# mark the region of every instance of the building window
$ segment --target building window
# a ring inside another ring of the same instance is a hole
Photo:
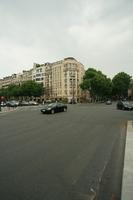
[[[41,78],[36,78],[36,81],[41,81]]]
[[[40,77],[42,75],[40,74],[36,74],[36,77]]]

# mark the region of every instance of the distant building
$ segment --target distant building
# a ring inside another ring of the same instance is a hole
[[[17,84],[15,85],[21,84],[26,81],[29,80],[33,80],[38,83],[42,83],[45,89],[45,96],[41,98],[49,99],[60,100],[64,99],[69,101],[69,102],[73,100],[76,101],[80,100],[81,94],[80,83],[82,82],[84,74],[85,74],[84,66],[74,58],[73,57],[69,57],[62,60],[56,62],[50,63],[49,62],[42,64],[33,63],[33,68],[30,70],[23,70],[23,72],[18,74],[14,74],[10,76],[6,77],[5,77],[1,80],[0,81],[0,87],[7,87],[11,84]]]
[[[3,79],[0,79],[0,90],[2,87]]]
[[[21,84],[26,81],[31,80],[32,80],[32,69],[30,70],[25,71],[25,70],[21,73],[16,74],[12,74],[11,76],[4,77],[4,78],[0,80],[0,86],[1,88],[5,88],[12,84],[18,85]]]
[[[129,88],[131,89],[128,89],[128,97],[129,99],[133,99],[133,88]]]
[[[51,87],[52,93],[51,91],[52,96],[50,97],[57,99],[65,99],[67,98],[70,103],[71,99],[76,101],[80,98],[81,94],[80,84],[82,81],[84,73],[85,73],[84,66],[79,62],[75,59],[71,57],[68,57],[63,60],[55,62],[51,64],[52,76],[52,83]]]
[[[70,102],[73,98],[76,101],[80,98],[81,94],[81,90],[79,86],[83,78],[84,72],[85,74],[84,66],[79,62],[75,59],[71,57],[69,57],[62,60],[51,63],[38,64],[34,63],[33,66],[32,76],[32,80],[34,80],[39,83],[42,83],[45,89],[45,98],[50,99],[66,99]]]
[[[44,64],[40,64],[34,63],[33,65],[32,76],[32,80],[33,80],[38,83],[42,83],[44,86],[45,88],[45,65]]]
[[[130,85],[128,91],[128,98],[133,100],[133,80],[131,80]]]
[[[5,77],[2,79],[2,88],[5,88],[8,87],[9,85],[12,84],[12,79],[13,79],[14,75]],[[13,76],[13,77],[12,77]]]
[[[21,80],[23,82],[27,81],[32,80],[32,73],[33,69],[29,69],[31,70],[23,70]]]
[[[45,89],[45,94],[47,99],[51,99],[53,95],[52,82],[52,76],[53,78],[52,73],[52,64],[48,63],[45,63],[45,75],[44,79],[45,79],[44,85]]]

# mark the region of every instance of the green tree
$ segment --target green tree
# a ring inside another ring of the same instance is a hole
[[[5,96],[6,98],[7,94],[6,89],[5,88],[1,88],[0,91],[0,96]]]
[[[44,89],[42,84],[37,83],[34,81],[27,81],[25,82],[21,85],[16,85],[12,84],[10,85],[6,88],[2,88],[0,91],[0,96],[4,96],[9,99],[10,98],[14,98],[14,97],[16,98],[21,96],[30,97],[32,96],[37,97],[41,96],[44,92]]]
[[[20,95],[20,87],[21,86],[12,84],[10,85],[6,88],[2,88],[0,91],[0,96],[3,96],[9,99],[10,98],[15,97],[19,97]]]
[[[105,76],[103,76],[98,74],[91,80],[91,84],[92,90],[94,94],[95,95],[99,97],[106,97],[110,96],[112,89],[112,87],[111,80]]]
[[[112,88],[111,80],[105,75],[100,71],[97,71],[97,70],[93,68],[88,68],[90,69],[87,69],[83,78],[83,81],[80,86],[82,90],[86,90],[90,91],[91,96],[95,98],[96,97],[101,98],[109,96],[111,94]]]
[[[116,74],[112,80],[113,89],[112,94],[113,92],[113,95],[120,97],[118,98],[123,97],[127,97],[128,90],[131,82],[131,76],[124,72],[119,72],[121,73]]]
[[[19,97],[21,93],[20,92],[21,89],[19,85],[11,84],[11,86],[10,84],[6,90],[7,90],[7,96],[10,97]]]
[[[26,81],[28,82],[24,82],[21,86],[21,96],[25,96],[29,97],[33,96],[38,97],[42,95],[44,91],[43,85],[35,82],[36,81]]]

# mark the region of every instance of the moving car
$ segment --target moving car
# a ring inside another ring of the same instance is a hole
[[[117,104],[117,109],[124,110],[133,110],[133,104],[132,106],[129,102],[125,101],[118,101]]]
[[[44,114],[50,114],[48,113],[53,114],[59,112],[66,112],[67,110],[67,105],[66,105],[62,103],[53,103],[46,105],[42,110],[41,108],[41,112]]]

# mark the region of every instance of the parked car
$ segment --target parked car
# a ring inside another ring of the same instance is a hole
[[[52,103],[52,100],[45,100],[45,103]]]
[[[27,101],[21,101],[20,104],[20,106],[29,106],[29,102]]]
[[[10,100],[12,101],[7,101],[6,104],[7,107],[15,107],[19,106],[19,102],[15,100]]]
[[[132,106],[129,102],[125,101],[118,101],[117,104],[117,109],[124,110],[133,110],[133,104]]]
[[[66,112],[67,110],[67,105],[63,104],[64,103],[60,103],[56,102],[58,103],[52,103],[47,105],[42,109],[41,110],[42,113],[45,114],[49,114],[49,113],[53,114],[59,112]]]
[[[107,100],[106,103],[106,105],[111,105],[112,103],[112,101],[111,100]]]
[[[0,106],[3,107],[7,106],[6,105],[6,102],[1,102]]]
[[[29,103],[28,101],[29,105],[34,106],[40,105],[35,101],[29,101]]]

